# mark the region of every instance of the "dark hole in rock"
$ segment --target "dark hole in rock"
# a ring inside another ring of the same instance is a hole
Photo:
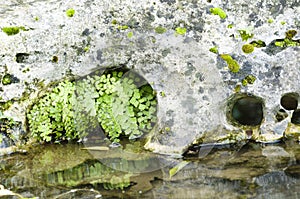
[[[244,96],[239,98],[234,102],[232,107],[231,114],[232,117],[237,123],[241,125],[254,126],[260,125],[263,119],[263,103],[261,99],[254,96],[246,95]]]
[[[293,110],[297,109],[298,105],[298,101],[299,95],[296,93],[288,93],[284,94],[281,98],[281,99],[280,103],[283,108],[287,110]]]
[[[276,113],[275,119],[276,117],[277,122],[279,122],[283,120],[288,117],[288,116],[287,112],[283,109],[279,109]]]
[[[294,111],[292,115],[291,122],[291,123],[296,124],[300,124],[300,109],[298,109]]]
[[[16,56],[16,62],[19,63],[25,63],[28,58],[30,55],[31,54],[25,53],[17,53]]]

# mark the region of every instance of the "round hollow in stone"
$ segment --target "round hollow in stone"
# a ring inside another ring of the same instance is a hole
[[[283,109],[279,109],[276,113],[275,117],[277,122],[279,122],[283,120],[288,117],[288,113]]]
[[[230,111],[230,117],[233,121],[234,124],[236,124],[248,126],[255,126],[260,125],[263,119],[263,103],[262,99],[252,95],[242,95],[234,100]]]
[[[291,122],[291,123],[296,124],[300,124],[300,109],[298,109],[294,111],[292,115]]]
[[[284,94],[281,98],[280,103],[283,108],[287,110],[293,110],[297,109],[298,105],[298,103],[299,95],[296,93],[288,93]]]

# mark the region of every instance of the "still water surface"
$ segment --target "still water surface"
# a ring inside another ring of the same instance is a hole
[[[53,144],[36,146],[25,153],[17,153],[0,157],[0,184],[11,191],[24,197],[55,198],[158,198],[271,198],[300,198],[300,145],[296,142],[283,142],[278,144],[263,145],[256,143],[249,143],[239,146],[214,146],[196,147],[186,154],[186,157],[178,158],[158,155],[136,150],[136,146],[128,144],[122,149],[97,148],[86,150],[86,146],[79,144]],[[20,197],[4,195],[0,198],[18,198]]]

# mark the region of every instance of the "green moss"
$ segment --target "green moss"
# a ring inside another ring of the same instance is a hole
[[[133,36],[133,32],[128,32],[127,35],[128,38],[132,38]]]
[[[258,41],[254,41],[250,42],[250,44],[257,48],[266,47],[266,46],[265,42],[261,40],[256,40]]]
[[[232,29],[234,25],[233,24],[229,24],[227,27],[227,28]]]
[[[10,74],[6,74],[3,76],[2,83],[3,85],[7,85],[12,83],[12,76]]]
[[[69,17],[73,17],[75,13],[75,10],[73,8],[69,8],[71,9],[66,10],[66,15]]]
[[[155,28],[155,32],[158,34],[162,34],[166,32],[166,28],[162,27],[163,26],[159,26]]]
[[[286,38],[288,39],[292,39],[297,33],[297,31],[295,30],[288,30],[286,33]]]
[[[218,15],[221,19],[225,19],[227,16],[224,10],[218,7],[214,7],[216,8],[210,8],[210,12],[215,15]]]
[[[83,50],[85,51],[83,52],[88,52],[90,48],[90,46],[85,46]]]
[[[160,94],[160,96],[165,97],[166,95],[164,91],[161,91]]]
[[[117,20],[116,19],[112,20],[111,24],[112,23],[114,25],[118,24]]]
[[[165,127],[165,131],[168,132],[172,131],[171,130],[170,127]]]
[[[228,67],[231,72],[235,73],[239,72],[240,67],[239,65],[230,55],[226,54],[223,54],[219,56],[227,63]]]
[[[290,38],[287,38],[283,39],[279,39],[275,40],[274,45],[278,47],[284,48],[289,47],[293,47],[300,46],[300,40],[293,40]]]
[[[243,41],[247,41],[248,39],[253,38],[254,34],[251,33],[247,30],[238,30],[238,32],[239,32],[241,37]]]
[[[0,102],[0,110],[3,111],[7,110],[11,107],[13,103],[12,100],[9,100],[5,102]]]
[[[235,93],[239,93],[241,90],[241,85],[239,84],[235,86],[234,91]]]
[[[120,30],[124,30],[128,29],[128,26],[126,25],[119,25],[118,28]]]
[[[178,27],[175,29],[177,34],[182,35],[184,35],[186,33],[187,29],[182,27]]]
[[[249,84],[254,84],[255,80],[256,82],[256,77],[252,75],[247,75],[242,81],[242,85],[245,86],[247,86]]]
[[[249,54],[253,52],[254,50],[254,46],[251,44],[246,44],[242,46],[242,51],[247,54]]]
[[[13,35],[15,35],[19,33],[20,31],[21,30],[26,31],[26,30],[23,26],[17,27],[18,26],[13,26],[11,27],[3,27],[2,30],[3,32],[10,36]]]
[[[213,53],[218,54],[218,47],[215,46],[215,47],[210,48],[209,51]]]
[[[273,23],[274,21],[274,19],[270,18],[266,21],[269,23]]]

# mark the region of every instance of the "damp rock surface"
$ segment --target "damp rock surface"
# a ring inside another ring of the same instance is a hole
[[[0,69],[2,82],[0,94],[2,103],[12,100],[13,104],[2,112],[18,121],[24,122],[26,110],[39,91],[44,89],[50,82],[58,81],[67,77],[75,77],[87,75],[94,71],[114,67],[127,67],[145,78],[157,93],[158,107],[157,116],[159,121],[150,133],[146,148],[158,153],[181,154],[193,143],[208,143],[225,144],[247,139],[268,142],[280,139],[287,133],[299,133],[298,129],[289,131],[292,116],[295,125],[299,123],[297,108],[299,103],[292,97],[292,102],[286,105],[280,101],[286,93],[300,94],[299,81],[300,76],[299,63],[299,31],[300,27],[298,1],[290,0],[278,2],[265,0],[255,3],[246,3],[242,1],[137,1],[99,1],[80,0],[70,1],[54,0],[48,1],[36,0],[25,0],[23,1],[8,1],[0,5],[1,29]],[[252,95],[262,99],[262,119],[251,126],[246,121],[236,125],[227,117],[230,98],[241,93]],[[280,109],[286,109],[287,116],[277,121],[276,116]],[[2,79],[7,73],[19,80],[8,83]],[[251,44],[251,52],[244,53],[246,44]],[[220,14],[211,12],[211,10],[219,10]],[[250,136],[245,132],[253,132]],[[8,35],[7,30],[11,30]]]

